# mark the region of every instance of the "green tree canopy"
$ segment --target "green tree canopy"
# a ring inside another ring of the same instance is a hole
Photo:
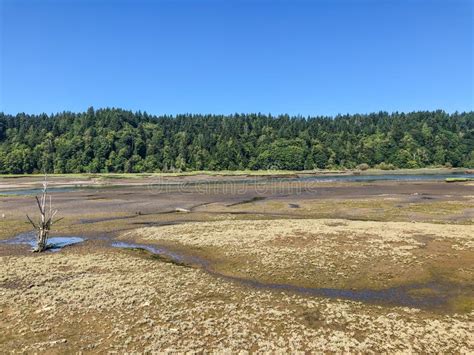
[[[90,109],[82,113],[65,112],[51,115],[11,115],[0,113],[0,173],[30,173],[46,171],[50,173],[111,172],[146,172],[180,170],[287,169],[291,170],[335,168],[352,168],[363,163],[372,166],[408,168],[445,165],[474,167],[474,112],[448,114],[443,111],[402,113],[381,112],[364,115],[341,115],[334,117],[297,117],[254,114],[157,116],[118,109]]]

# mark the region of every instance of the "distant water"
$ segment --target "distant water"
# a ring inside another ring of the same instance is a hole
[[[474,174],[462,173],[453,173],[449,174],[392,174],[370,175],[344,175],[322,176],[311,176],[296,178],[297,181],[310,181],[333,182],[341,181],[348,182],[362,182],[385,181],[417,181],[440,180],[444,180],[448,178],[469,178],[474,179]]]
[[[0,188],[0,195],[38,195],[42,193],[42,188],[32,188],[28,189],[17,189],[1,190]],[[50,187],[52,188],[48,188],[48,193],[67,192],[77,191],[78,190],[83,189],[83,187]]]
[[[398,174],[394,173],[390,174],[364,175],[324,175],[314,176],[290,177],[283,177],[273,176],[269,178],[265,178],[265,176],[246,179],[239,178],[219,181],[213,180],[208,181],[204,180],[200,181],[173,182],[161,184],[149,184],[148,187],[153,186],[179,186],[181,185],[190,186],[210,184],[214,185],[221,184],[238,184],[255,183],[264,184],[269,181],[289,181],[293,182],[297,181],[310,182],[364,182],[387,181],[424,181],[435,180],[439,181],[454,177],[459,178],[467,178],[474,179],[474,174],[470,173],[463,173],[453,172],[455,173],[432,174],[428,173],[422,174]],[[48,188],[48,192],[53,193],[59,193],[70,192],[93,188],[98,190],[103,189],[118,188],[122,187],[131,188],[135,188],[139,186],[118,186],[84,186],[56,187]],[[34,195],[41,194],[42,189],[38,188],[32,188],[28,189],[14,189],[0,190],[0,195]]]

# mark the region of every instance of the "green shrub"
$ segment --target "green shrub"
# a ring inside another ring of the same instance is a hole
[[[393,164],[389,163],[381,162],[381,163],[375,166],[375,168],[382,170],[395,170],[396,168]]]
[[[364,171],[369,169],[371,167],[368,164],[364,163],[357,165],[357,169],[360,170]]]

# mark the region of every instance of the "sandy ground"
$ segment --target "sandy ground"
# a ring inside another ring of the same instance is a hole
[[[0,245],[0,353],[83,353],[177,351],[222,351],[411,352],[473,353],[474,349],[473,277],[474,253],[474,186],[469,183],[418,182],[414,183],[379,182],[375,183],[326,183],[311,187],[288,184],[258,189],[254,186],[229,191],[215,186],[204,191],[193,185],[177,191],[143,186],[55,193],[52,198],[65,219],[54,228],[57,235],[80,235],[89,238],[85,243],[67,248],[57,253],[31,254],[25,247]],[[417,288],[414,297],[446,296],[446,302],[439,306],[410,307],[378,302],[318,297],[297,292],[254,287],[237,279],[297,286],[363,290],[378,290],[412,284],[439,284],[449,289]],[[166,246],[185,255],[199,256],[210,262],[210,270],[165,262],[138,251],[114,249],[106,246],[109,239],[121,239]],[[31,228],[24,222],[24,213],[35,213],[31,196],[0,196],[0,238],[8,238]],[[189,213],[173,212],[178,207],[191,209]]]

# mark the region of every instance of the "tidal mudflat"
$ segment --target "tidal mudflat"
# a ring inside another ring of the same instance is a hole
[[[151,177],[131,181],[121,180],[106,188],[61,189],[52,195],[63,219],[55,228],[55,236],[77,236],[85,240],[54,253],[32,254],[28,245],[0,243],[0,352],[84,353],[163,351],[250,351],[453,352],[468,353],[474,351],[474,188],[473,182],[447,183],[441,180],[411,181],[277,181],[273,179],[233,185],[218,179],[211,184],[196,183],[206,177],[171,178],[158,185]],[[0,239],[9,239],[29,230],[24,215],[34,211],[34,201],[29,194],[5,195],[0,196]],[[15,188],[35,187],[42,179],[16,178]],[[74,185],[74,179],[56,178],[58,186]],[[12,184],[12,179],[0,180],[0,184]]]

